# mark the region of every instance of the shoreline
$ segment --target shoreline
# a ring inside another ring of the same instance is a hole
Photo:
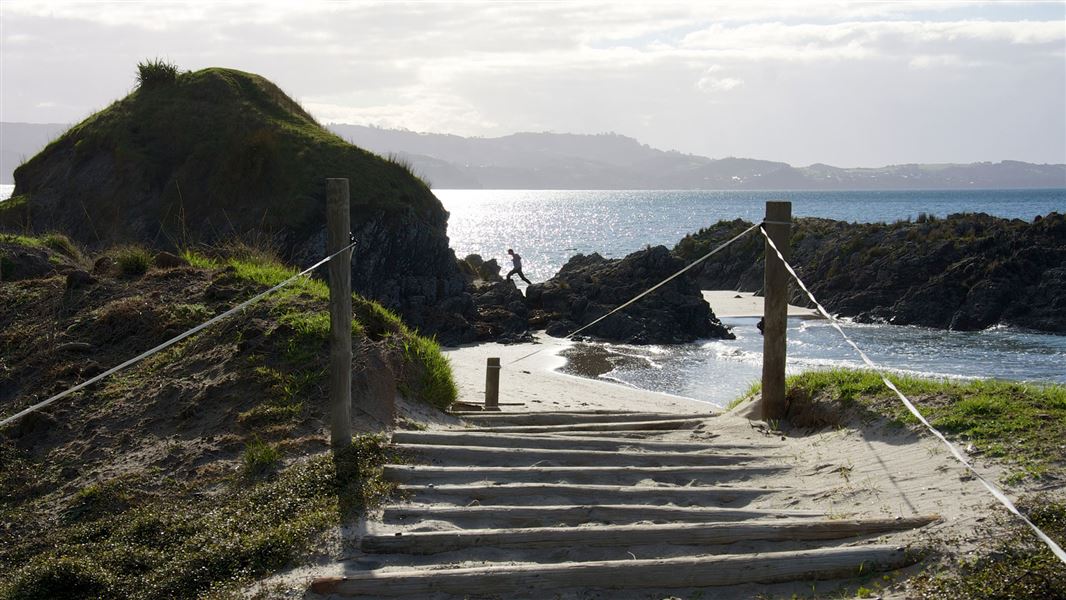
[[[488,357],[497,357],[501,359],[500,388],[500,403],[520,402],[524,405],[517,410],[530,411],[577,410],[592,410],[599,409],[699,413],[722,410],[714,404],[688,397],[640,389],[626,384],[572,374],[558,371],[568,360],[560,354],[577,343],[551,337],[539,331],[535,343],[501,344],[493,342],[441,349],[451,363],[461,402],[484,404],[485,368]]]

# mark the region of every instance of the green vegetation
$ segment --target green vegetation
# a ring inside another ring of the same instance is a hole
[[[291,466],[273,479],[264,481],[229,480],[217,494],[188,496],[178,483],[147,497],[137,491],[138,481],[123,482],[119,490],[136,504],[104,512],[83,511],[72,515],[69,527],[42,529],[40,535],[5,541],[0,598],[25,600],[63,598],[179,598],[220,597],[249,581],[285,566],[312,546],[323,529],[340,524],[384,500],[393,488],[381,477],[383,463],[396,461],[380,436],[360,436],[334,459],[325,454]],[[83,504],[102,493],[98,487],[78,494],[72,502]]]
[[[49,452],[26,451],[0,440],[0,598],[232,598],[240,586],[300,560],[321,541],[326,529],[348,522],[387,497],[393,487],[381,477],[383,463],[403,461],[386,448],[382,436],[358,436],[347,449],[332,456],[326,453],[323,385],[328,353],[328,288],[322,281],[300,278],[238,316],[151,357],[82,393],[69,403],[79,416],[49,440]],[[90,293],[56,294],[65,282],[47,275],[0,287],[1,348],[12,363],[0,366],[0,377],[25,374],[25,365],[41,365],[43,351],[52,370],[18,381],[31,393],[83,375],[84,355],[58,353],[33,341],[58,329],[74,341],[92,340],[95,360],[104,366],[116,363],[296,274],[269,253],[230,246],[211,253],[184,252],[193,269],[153,270],[136,279],[115,279],[115,273],[102,273]],[[457,395],[447,360],[433,341],[420,337],[381,305],[353,295],[353,336],[361,359],[370,354],[387,363],[407,397],[446,407]],[[64,245],[58,238],[6,236],[1,241],[48,249],[49,256],[58,256]],[[85,451],[86,440],[108,452]]]
[[[115,262],[121,274],[128,277],[134,277],[142,275],[147,272],[152,265],[154,260],[152,255],[146,248],[139,246],[125,246],[117,249],[114,254]]]
[[[1007,484],[1036,480],[1044,486],[1066,478],[1066,458],[1061,447],[1066,435],[1066,386],[1029,384],[987,380],[949,382],[892,375],[889,379],[910,398],[928,420],[957,443],[972,444],[979,455],[1001,462],[1008,468]],[[1022,523],[1011,515],[999,512],[994,523],[988,523],[984,534],[992,543],[979,553],[947,558],[908,580],[908,597],[930,599],[953,597],[978,600],[1059,598],[1066,587],[1066,573],[1057,557]],[[882,417],[898,427],[919,425],[916,420],[874,372],[849,370],[811,371],[786,379],[789,398],[810,410],[812,405],[828,405],[865,423]],[[1020,510],[1058,543],[1066,546],[1066,500],[1060,495],[1031,495],[1016,502]],[[749,398],[757,384],[739,400]]]
[[[928,569],[911,580],[908,597],[931,600],[943,598],[965,598],[971,600],[1034,599],[1060,599],[1066,587],[1066,569],[1044,544],[1038,540],[1029,528],[1011,515],[998,514],[995,523],[989,527],[986,536],[992,540],[992,546],[979,555],[962,557],[957,563],[941,569]],[[1066,502],[1045,496],[1030,496],[1017,502],[1019,509],[1032,521],[1061,546],[1066,545]]]
[[[138,69],[137,78],[138,83],[141,87],[145,87],[174,82],[177,78],[178,74],[178,67],[161,59],[157,58],[156,59],[143,61],[137,64]]]
[[[302,241],[321,225],[326,177],[348,177],[351,195],[370,209],[353,215],[357,220],[380,211],[421,227],[443,227],[444,211],[425,183],[400,162],[380,157],[353,146],[320,125],[307,111],[270,81],[251,73],[221,67],[185,72],[159,58],[138,64],[138,87],[130,94],[77,124],[16,170],[22,197],[2,203],[1,225],[37,228],[58,223],[84,225],[90,214],[93,228],[81,226],[81,243],[166,242],[180,247],[198,243],[217,244],[224,240],[258,233],[272,239],[279,232],[288,232],[292,240]],[[59,214],[34,200],[38,196],[79,198],[80,211]],[[84,175],[59,182],[50,174],[61,168]],[[112,167],[88,171],[95,157],[104,155]],[[73,187],[91,177],[98,185]],[[136,206],[135,217],[122,207]],[[107,238],[99,241],[92,230]]]
[[[890,376],[890,380],[911,399],[930,423],[949,436],[975,446],[976,451],[987,457],[1001,460],[1011,469],[1006,482],[1014,483],[1027,479],[1066,478],[1066,459],[1060,446],[1066,437],[1066,386],[1029,384],[990,380],[947,382],[909,377]],[[789,389],[800,389],[821,401],[837,403],[845,407],[863,407],[901,424],[918,424],[916,420],[874,372],[866,371],[833,370],[807,372],[787,379]]]
[[[243,469],[246,476],[253,477],[261,476],[275,469],[281,461],[281,455],[277,447],[264,442],[257,435],[252,441],[248,443],[242,456]]]

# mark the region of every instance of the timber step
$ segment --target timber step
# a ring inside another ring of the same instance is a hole
[[[466,429],[463,431],[478,432],[543,433],[560,433],[584,431],[629,431],[652,430],[660,431],[693,429],[704,423],[704,419],[698,418],[676,418],[670,419],[618,422],[607,422],[552,425],[509,425],[487,426]]]
[[[594,524],[671,523],[728,522],[748,520],[763,520],[825,517],[822,512],[708,507],[687,507],[634,504],[595,504],[520,506],[512,505],[433,506],[405,504],[385,506],[382,517],[384,523],[409,524],[424,520],[436,520],[449,522],[457,526],[489,524],[499,527],[520,528]]]
[[[449,484],[483,482],[508,483],[524,482],[531,483],[569,483],[633,485],[645,480],[674,485],[711,485],[726,481],[744,480],[754,477],[778,473],[788,470],[787,466],[670,466],[648,467],[616,466],[532,466],[510,467],[403,465],[384,465],[384,478],[398,483],[415,484]]]
[[[679,419],[704,419],[716,417],[719,413],[697,413],[693,414],[645,412],[623,413],[599,413],[577,412],[558,413],[546,412],[475,412],[462,414],[461,418],[470,424],[489,425],[538,426],[553,425],[568,425],[598,423],[616,423]]]
[[[623,449],[646,450],[656,450],[672,452],[698,452],[737,449],[765,449],[781,447],[777,445],[750,443],[720,443],[676,442],[615,437],[611,438],[575,436],[562,437],[545,434],[537,434],[474,432],[444,430],[446,431],[395,431],[391,437],[394,444],[415,444],[477,446],[486,447],[511,447],[580,450],[608,450],[615,451]]]
[[[407,453],[418,455],[436,463],[455,463],[490,466],[498,465],[525,466],[548,462],[556,466],[673,466],[743,464],[765,461],[768,457],[752,454],[728,452],[706,453],[656,452],[625,453],[597,450],[570,450],[521,447],[516,441],[516,447],[457,446],[428,444],[393,444],[393,447]]]
[[[887,518],[854,520],[834,519],[731,523],[687,523],[683,524],[524,528],[520,529],[472,529],[456,531],[411,532],[393,535],[365,535],[360,546],[365,553],[399,553],[425,555],[477,547],[510,548],[537,548],[570,546],[591,547],[607,547],[666,544],[691,546],[720,545],[744,541],[793,541],[832,540],[892,532],[918,528],[938,520],[937,516],[892,519]]]
[[[483,505],[516,504],[520,505],[543,504],[553,501],[563,504],[586,504],[596,502],[623,504],[639,503],[656,505],[671,504],[679,506],[699,506],[729,504],[736,502],[747,502],[764,495],[785,490],[766,488],[711,486],[674,486],[670,487],[652,486],[642,487],[634,486],[520,483],[488,486],[478,485],[446,485],[430,486],[401,484],[397,488],[399,492],[409,494],[418,502],[443,502],[466,505],[476,503]]]
[[[897,546],[881,545],[861,546],[753,554],[720,555],[659,559],[577,562],[553,564],[499,564],[470,568],[379,570],[340,577],[320,577],[311,582],[311,591],[325,595],[377,597],[420,596],[441,592],[465,597],[482,594],[503,594],[529,590],[533,586],[542,590],[563,588],[624,589],[662,589],[722,586],[749,583],[773,583],[797,580],[848,578],[906,566],[917,562],[917,556]]]

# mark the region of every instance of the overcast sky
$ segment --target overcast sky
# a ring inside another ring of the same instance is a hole
[[[716,157],[737,156],[782,160],[798,166],[821,162],[842,166],[873,166],[909,162],[964,162],[1006,159],[1066,163],[1066,2],[992,2],[778,3],[472,2],[375,3],[357,2],[63,2],[4,0],[0,3],[0,121],[74,123],[132,90],[137,61],[159,56],[189,70],[220,65],[255,72],[275,81],[323,122],[342,122],[492,137],[520,131],[626,134],[654,147]]]

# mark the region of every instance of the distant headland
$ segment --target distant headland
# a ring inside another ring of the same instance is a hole
[[[520,133],[494,138],[470,138],[446,134],[422,133],[349,124],[329,124],[324,127],[353,144],[379,154],[398,156],[435,188],[480,189],[656,189],[731,190],[876,190],[1066,188],[1066,164],[1037,164],[1009,160],[963,164],[905,164],[868,168],[841,168],[823,164],[795,167],[783,162],[731,157],[718,159],[653,148],[635,139],[617,134],[584,135],[548,133]],[[0,123],[0,184],[11,184],[13,170],[70,127],[64,124]]]

